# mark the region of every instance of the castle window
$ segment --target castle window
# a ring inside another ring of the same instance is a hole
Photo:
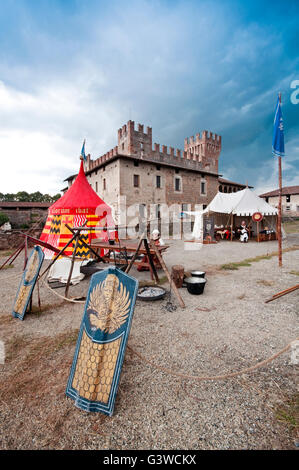
[[[286,195],[286,202],[289,203],[291,202],[291,196],[290,195]]]
[[[160,170],[160,166],[158,165],[156,165],[156,168],[159,172]]]
[[[181,191],[181,179],[179,177],[175,177],[175,191]]]
[[[134,175],[133,178],[133,183],[134,187],[139,187],[139,182],[140,178],[139,175]]]
[[[201,194],[206,194],[206,183],[205,181],[201,181]]]
[[[266,197],[265,200],[268,204],[269,202],[269,197]]]
[[[140,150],[144,150],[144,143],[141,142],[140,145]]]
[[[98,192],[98,182],[95,183],[96,188],[96,192]]]
[[[177,169],[175,169],[175,173],[178,174],[179,172],[179,170]]]
[[[157,188],[161,188],[161,177],[160,175],[156,175],[156,186]]]
[[[103,182],[103,190],[106,190],[106,180],[104,177]]]
[[[219,188],[219,192],[222,192],[222,185],[220,185]]]
[[[134,161],[134,166],[137,167],[139,166],[139,162],[138,161]]]

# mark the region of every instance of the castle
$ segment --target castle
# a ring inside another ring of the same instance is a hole
[[[180,204],[183,210],[193,210],[195,205],[201,204],[204,208],[213,198],[219,190],[230,192],[243,189],[245,185],[223,180],[218,172],[218,165],[221,148],[221,137],[206,130],[184,140],[184,151],[156,143],[152,144],[152,128],[148,127],[144,131],[144,125],[139,124],[135,127],[135,122],[130,120],[118,130],[118,145],[103,155],[93,160],[88,154],[84,166],[87,178],[92,187],[106,203],[115,209],[121,196],[126,196],[126,207],[136,203],[144,208],[150,205],[156,205],[158,214],[160,204]],[[73,175],[65,180],[70,186],[77,175]]]

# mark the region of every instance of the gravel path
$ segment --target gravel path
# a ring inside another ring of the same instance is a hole
[[[114,414],[111,418],[96,413],[92,415],[78,410],[70,399],[65,398],[64,391],[74,350],[73,345],[63,352],[59,351],[50,360],[66,362],[62,374],[61,387],[51,392],[46,380],[40,402],[28,408],[24,406],[22,393],[11,403],[1,404],[1,449],[19,448],[28,449],[48,448],[129,449],[293,449],[296,439],[287,426],[279,423],[275,417],[275,409],[296,392],[296,367],[291,361],[290,351],[282,355],[268,366],[259,369],[253,373],[222,381],[200,382],[185,380],[156,369],[143,361],[129,349],[126,354]],[[180,373],[195,375],[217,375],[246,368],[274,354],[298,336],[298,290],[266,305],[264,301],[275,293],[298,283],[298,276],[290,272],[298,271],[299,251],[290,251],[283,254],[283,268],[278,267],[277,257],[260,261],[234,271],[222,271],[217,268],[221,264],[277,251],[277,242],[241,244],[237,242],[222,242],[216,245],[206,245],[197,252],[183,250],[183,242],[172,242],[164,258],[169,268],[175,264],[183,264],[186,270],[197,269],[206,270],[207,282],[203,296],[192,296],[184,289],[179,289],[187,307],[170,312],[166,308],[168,298],[154,302],[137,301],[128,345],[156,364]],[[45,287],[41,286],[42,307],[47,307],[42,314],[28,314],[23,322],[11,318],[11,310],[19,278],[4,279],[21,270],[23,260],[19,257],[12,268],[0,273],[2,290],[0,314],[1,332],[0,339],[7,344],[14,337],[39,338],[50,337],[79,328],[84,305],[68,303],[58,298]],[[70,295],[85,295],[90,279],[86,279],[77,286],[71,287]],[[16,437],[16,430],[30,417],[29,429]],[[298,237],[292,237],[283,243],[286,249],[299,242]],[[60,424],[58,429],[48,424],[54,411]],[[9,376],[11,366],[9,361],[2,366],[3,378]],[[134,269],[131,273],[140,279],[149,279],[149,273],[139,273]],[[173,292],[170,300],[178,306]],[[63,294],[63,289],[56,289],[58,293]],[[33,303],[37,304],[35,292]]]

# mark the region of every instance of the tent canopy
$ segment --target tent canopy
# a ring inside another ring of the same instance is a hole
[[[232,193],[226,193],[218,192],[211,202],[202,213],[214,212],[228,214],[233,214],[239,216],[252,216],[254,213],[259,212],[263,215],[277,215],[278,211],[264,200],[251,191],[249,188],[244,188],[246,189]]]
[[[100,206],[106,213],[111,213],[111,208],[97,195],[88,182],[83,169],[83,161],[81,161],[80,168],[78,175],[74,182],[64,195],[55,202],[49,209],[49,214],[64,214],[95,213],[95,209]]]
[[[80,168],[77,178],[67,192],[49,208],[47,220],[40,238],[42,240],[61,250],[69,242],[73,235],[66,225],[73,227],[79,227],[83,226],[87,229],[81,231],[81,238],[78,242],[76,250],[76,255],[86,259],[91,256],[89,248],[82,243],[82,239],[87,245],[91,243],[93,239],[100,239],[104,241],[117,237],[111,207],[104,202],[96,193],[92,188],[86,178],[83,167],[83,161],[81,161]],[[75,241],[66,248],[64,255],[71,256],[75,247]],[[44,249],[45,256],[48,260],[52,258],[56,255],[49,249]],[[112,227],[112,232],[106,229],[106,227]]]

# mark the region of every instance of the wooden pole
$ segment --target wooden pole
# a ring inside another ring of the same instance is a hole
[[[141,245],[146,233],[146,231],[144,231],[140,237],[139,240],[137,248],[127,268],[126,269],[125,273],[129,273],[130,270],[133,265],[133,264],[135,260],[138,255]]]
[[[5,261],[0,267],[0,270],[10,261],[9,265],[12,264],[12,263],[21,252],[24,249],[25,245],[23,241],[22,245],[19,246]]]
[[[277,299],[278,298],[296,290],[299,289],[299,284],[298,284],[294,286],[278,293],[272,296],[273,297],[265,301],[265,303],[268,303],[272,301]]]
[[[257,242],[259,242],[260,241],[259,236],[259,221],[257,221]]]
[[[25,237],[25,244],[24,259],[24,270],[25,270],[28,258],[28,240],[26,235]]]
[[[154,243],[151,243],[151,247],[153,248],[160,263],[168,279],[170,284],[173,289],[182,308],[185,308],[185,304],[173,280],[160,253],[157,247]]]
[[[278,234],[277,232],[278,238],[278,253],[279,267],[282,267],[282,238],[281,227],[282,209],[281,204],[282,206],[282,200],[281,202],[282,194],[282,173],[281,156],[279,156],[278,159],[278,163],[279,183],[279,194],[278,215]],[[281,105],[281,93],[279,93],[279,101]]]
[[[159,282],[159,278],[153,261],[152,258],[148,244],[148,242],[146,238],[144,238],[144,244],[147,254],[147,255],[149,262],[149,264],[152,280],[154,276],[157,284]]]
[[[73,241],[76,237],[77,235],[75,234],[68,242],[59,252],[55,257],[50,263],[48,266],[39,277],[38,279],[42,279],[40,278],[44,276],[44,275],[50,268],[55,262],[63,253],[66,249]]]
[[[73,272],[74,263],[76,254],[76,252],[78,245],[79,236],[79,232],[77,232],[76,240],[75,245],[72,256],[70,269],[66,286],[65,291],[65,297],[67,298],[72,274]]]

